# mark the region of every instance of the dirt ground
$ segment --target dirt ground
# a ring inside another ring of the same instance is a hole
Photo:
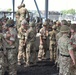
[[[19,66],[18,67],[18,75],[58,75],[58,71],[56,66],[52,61],[51,63],[48,59],[47,61],[36,62],[38,63],[34,65],[32,65],[29,67],[24,68],[24,66],[23,65]],[[6,72],[5,75],[8,75]]]

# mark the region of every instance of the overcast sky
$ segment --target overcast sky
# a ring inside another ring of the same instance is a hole
[[[52,10],[57,11],[65,10],[72,9],[70,8],[76,9],[76,0],[49,0],[49,10],[54,11]],[[5,9],[12,8],[12,0],[0,0],[0,9],[5,10]],[[34,0],[25,0],[24,2],[26,6],[27,9],[32,10],[36,10],[36,6],[35,5]],[[45,8],[45,0],[36,0],[39,8],[40,10],[44,10]],[[17,6],[20,5],[20,4],[22,0],[15,0],[15,10],[17,10]]]

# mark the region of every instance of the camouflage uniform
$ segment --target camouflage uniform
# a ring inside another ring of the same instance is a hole
[[[19,36],[19,51],[18,51],[18,65],[21,65],[21,58],[23,58],[23,62],[26,63],[25,58],[26,58],[26,53],[25,52],[26,52],[26,42],[25,42],[25,39],[26,39],[26,31],[27,31],[27,28],[24,28],[24,26],[26,27],[27,23],[26,20],[22,20],[22,22],[21,22],[21,27],[18,29],[18,36]],[[23,26],[23,25],[25,25]]]
[[[17,31],[19,29],[21,25],[19,19],[20,16],[18,12],[16,12],[16,25]]]
[[[68,34],[69,30],[68,26],[62,26],[61,28],[61,32],[64,34],[62,36],[58,41],[59,55],[59,69],[60,67],[59,71],[59,75],[70,75],[71,71],[70,69],[71,67],[71,60],[69,52],[71,50],[73,50],[73,48],[71,44],[71,40],[68,38]],[[68,32],[65,34],[62,32],[64,32]]]
[[[27,43],[26,46],[26,66],[29,66],[30,62],[30,57],[32,56],[33,58],[33,63],[37,62],[36,61],[36,47],[35,49],[36,45],[35,47],[36,35],[36,31],[34,22],[31,22],[30,24],[30,28],[27,30],[26,35],[27,36],[26,43]],[[32,54],[32,55],[31,55],[31,54]]]
[[[45,26],[47,26],[47,22],[44,22],[43,26],[43,28],[40,29],[40,35],[41,33],[40,39],[41,39],[43,44],[40,44],[39,46],[38,59],[39,60],[45,59],[47,48],[47,42],[48,32],[47,28],[44,27]]]
[[[29,16],[28,10],[25,8],[25,4],[22,4],[21,7],[18,12],[19,12],[20,16],[20,20],[19,18],[20,22],[24,19],[28,18]]]
[[[13,27],[14,23],[14,21],[12,20],[8,20],[7,27],[8,27],[8,31],[4,34],[7,35],[3,38],[5,38],[5,46],[7,51],[7,55],[6,55],[8,62],[7,60],[8,64],[7,63],[8,67],[9,75],[17,75],[17,50],[16,45],[17,35],[16,37],[17,33]],[[10,36],[8,36],[9,33]]]
[[[57,46],[56,55],[56,62],[54,63],[57,63],[57,67],[59,67],[59,54],[58,43],[59,38],[62,37],[62,33],[60,31],[58,34],[57,32],[56,39]]]
[[[3,43],[3,35],[1,31],[2,29],[1,24],[0,26],[0,75],[4,75],[4,70],[5,72],[4,67],[4,56]]]
[[[58,20],[56,23],[56,29],[58,33],[60,30],[61,24]]]
[[[49,46],[50,54],[50,58],[53,62],[56,58],[56,37],[57,31],[56,30],[56,26],[53,26],[52,28],[53,30],[49,32],[50,45]]]

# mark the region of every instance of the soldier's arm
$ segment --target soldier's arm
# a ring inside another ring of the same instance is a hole
[[[41,36],[40,34],[40,44],[43,44],[43,41],[42,36],[43,38],[42,32],[42,28],[40,31]]]
[[[70,41],[69,39],[68,46],[69,53],[73,62],[73,65],[75,65],[75,56],[73,50],[73,48],[70,42]]]
[[[69,53],[73,62],[73,65],[75,65],[76,61],[75,63],[75,58],[73,50],[69,50]]]
[[[25,42],[27,42],[28,36],[29,38],[30,31],[28,30],[27,29],[26,34]]]

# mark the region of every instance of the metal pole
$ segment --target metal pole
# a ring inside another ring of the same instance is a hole
[[[25,1],[23,0],[22,0],[21,4]]]
[[[15,0],[12,0],[13,4],[13,19],[14,21],[14,17],[15,7]]]
[[[40,19],[41,17],[40,10],[39,10],[36,0],[34,0],[34,2],[36,6]]]
[[[48,16],[48,0],[45,0],[45,17],[47,20]]]

